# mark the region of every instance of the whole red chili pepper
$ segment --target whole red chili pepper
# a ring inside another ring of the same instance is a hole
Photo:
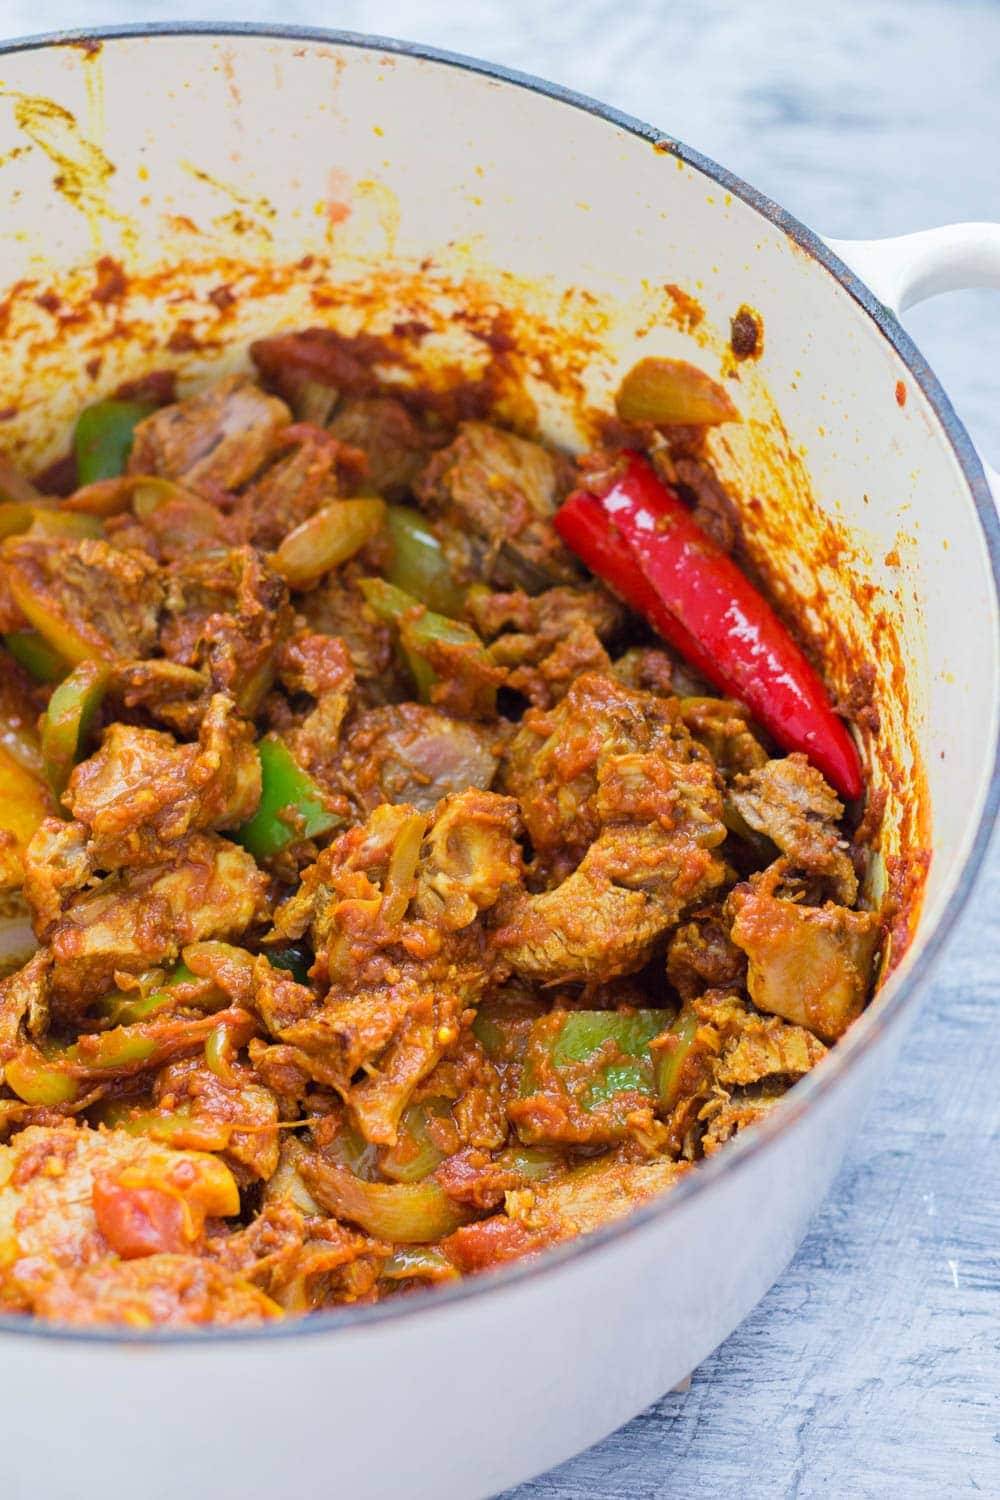
[[[821,680],[768,603],[733,562],[695,522],[678,495],[658,478],[648,461],[637,453],[626,453],[621,474],[601,497],[579,489],[569,496],[554,518],[562,540],[615,592],[631,605],[715,687],[742,702],[785,749],[803,751],[843,796],[856,799],[862,791],[859,753],[843,721],[836,715]]]

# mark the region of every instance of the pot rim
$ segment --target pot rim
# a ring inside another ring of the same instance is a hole
[[[19,1314],[0,1314],[0,1335],[84,1344],[198,1346],[308,1338],[445,1311],[459,1302],[498,1293],[524,1281],[554,1275],[567,1262],[597,1253],[702,1195],[765,1151],[821,1098],[839,1088],[843,1077],[920,998],[981,872],[1000,804],[1000,730],[994,737],[993,762],[979,825],[951,895],[924,940],[920,964],[911,968],[878,1006],[867,1009],[818,1067],[796,1083],[764,1120],[698,1166],[667,1193],[598,1230],[501,1269],[445,1287],[416,1292],[394,1301],[337,1309],[298,1319],[248,1327],[150,1331],[63,1327]],[[936,415],[969,488],[989,557],[995,594],[1000,598],[1000,519],[979,455],[927,360],[896,318],[819,236],[767,196],[709,158],[633,116],[576,91],[519,70],[423,44],[338,29],[246,22],[178,22],[128,24],[64,30],[0,42],[0,55],[126,39],[160,37],[244,37],[323,44],[406,57],[479,74],[585,112],[670,153],[746,203],[785,234],[849,293],[904,363]]]

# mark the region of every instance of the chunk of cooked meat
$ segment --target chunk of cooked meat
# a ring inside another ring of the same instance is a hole
[[[254,748],[252,726],[235,716],[231,699],[216,694],[201,725],[197,744],[180,745],[168,734],[114,722],[105,733],[100,750],[73,770],[65,800],[75,820],[87,828],[91,866],[99,870],[115,870],[169,859],[177,841],[190,832],[235,828],[254,815],[261,793],[260,763]]]
[[[443,521],[442,547],[457,576],[466,583],[487,580],[501,588],[522,588],[533,594],[553,584],[577,582],[583,576],[579,565],[559,539],[550,520],[573,483],[572,466],[545,447],[483,422],[463,422],[455,441],[432,457],[415,485],[416,496],[429,515]]]
[[[229,1063],[224,1077],[207,1066],[202,1055],[171,1062],[158,1072],[153,1089],[153,1101],[173,1145],[220,1152],[242,1188],[254,1180],[267,1181],[277,1169],[279,1157],[278,1100],[272,1091],[261,1084],[252,1069],[236,1063]]]
[[[339,637],[301,631],[284,643],[277,656],[278,675],[282,685],[293,695],[306,694],[315,700],[311,708],[277,725],[278,731],[291,749],[297,762],[330,787],[335,787],[334,768],[340,748],[341,730],[355,697],[355,672],[347,647]]]
[[[9,587],[24,613],[37,622],[44,620],[48,633],[73,641],[75,658],[88,653],[106,659],[143,657],[155,648],[159,612],[164,592],[160,570],[145,552],[119,550],[103,540],[86,539],[75,544],[43,537],[17,536],[6,539],[0,552],[0,571],[6,574]]]
[[[732,942],[728,923],[721,908],[711,908],[703,912],[696,913],[692,919],[677,929],[670,942],[667,953],[667,978],[682,1000],[694,999],[707,989],[740,990],[745,988],[747,962],[745,954]]]
[[[821,907],[807,906],[773,893],[787,873],[787,862],[783,860],[733,890],[727,900],[733,941],[746,952],[749,961],[748,980],[749,994],[758,1008],[810,1029],[825,1041],[835,1041],[861,1012],[871,980],[875,954],[880,938],[880,919],[872,912],[850,910],[828,901]]]
[[[676,713],[670,701],[625,687],[609,676],[587,673],[580,676],[562,701],[549,712],[529,710],[505,751],[501,767],[500,788],[517,798],[534,856],[532,877],[555,883],[575,868],[600,831],[601,821],[597,808],[600,771],[610,759],[635,753],[648,753],[670,758],[687,756],[690,744],[683,730],[677,730]]]
[[[766,752],[749,727],[747,711],[731,700],[705,697],[681,697],[680,714],[682,721],[694,739],[706,749],[725,780],[740,772],[750,772],[767,762]]]
[[[258,1286],[285,1311],[303,1313],[369,1298],[392,1247],[324,1216],[314,1202],[307,1214],[280,1187],[276,1196],[265,1203],[259,1215],[242,1230],[213,1242],[209,1249],[222,1266]],[[305,1187],[296,1183],[297,1194],[302,1195]],[[275,1178],[269,1188],[278,1185]]]
[[[250,1325],[280,1317],[283,1310],[259,1288],[199,1255],[158,1254],[124,1262],[113,1255],[77,1268],[59,1269],[22,1277],[19,1288],[25,1304],[35,1314],[63,1324],[80,1327],[122,1325],[136,1329]]]
[[[113,670],[108,691],[110,696],[119,700],[128,709],[138,709],[182,735],[195,735],[212,699],[212,683],[206,674],[162,658],[153,658],[142,661],[121,662]]]
[[[366,822],[337,838],[304,875],[302,885],[276,914],[276,938],[298,937],[309,928],[316,958],[310,975],[326,997],[316,1012],[286,1026],[269,1026],[278,1039],[297,1050],[306,1073],[340,1092],[368,1141],[394,1144],[399,1120],[416,1087],[459,1037],[460,1018],[502,970],[490,950],[487,932],[479,919],[520,876],[516,807],[510,799],[469,789],[440,803],[433,825],[411,806],[379,806]],[[361,1068],[368,1075],[360,1082],[352,1081]]]
[[[22,967],[0,981],[0,1064],[7,1061],[20,1044],[24,1029],[35,1038],[40,1038],[47,1028],[48,1016],[49,973],[51,966],[51,956],[46,950],[39,950]]]
[[[321,428],[306,424],[297,424],[283,432],[281,441],[286,450],[240,493],[233,503],[229,518],[229,535],[264,549],[275,549],[287,533],[347,490],[340,469],[346,458],[348,473],[354,473],[358,463],[351,463],[352,453]]]
[[[267,880],[248,853],[217,835],[195,834],[182,839],[171,849],[169,862],[109,875],[79,890],[61,891],[61,913],[53,922],[38,920],[38,937],[52,950],[52,994],[63,1015],[72,1014],[115,988],[115,973],[135,974],[176,961],[183,946],[201,940],[238,936],[263,915]],[[34,861],[32,890],[45,887],[46,867],[41,859]],[[52,903],[38,902],[29,894],[35,912],[51,916]]]
[[[105,521],[105,535],[115,547],[126,550],[138,549],[146,552],[160,563],[169,563],[229,545],[231,531],[226,518],[215,504],[177,485],[172,493],[158,496],[156,506],[140,519],[129,510]],[[123,485],[135,482],[123,479]]]
[[[665,650],[646,647],[632,647],[612,663],[613,675],[626,687],[646,691],[662,697],[670,696],[674,691],[675,661]]]
[[[732,1090],[761,1086],[779,1093],[823,1059],[828,1049],[807,1029],[751,1010],[740,996],[719,989],[709,989],[693,1001],[686,1001],[670,1029],[651,1043],[653,1050],[661,1050],[670,1069],[660,1143],[671,1152],[693,1160],[701,1151],[707,1124],[727,1105]],[[661,1074],[661,1090],[666,1082]]]
[[[178,1151],[124,1131],[100,1131],[66,1125],[52,1128],[33,1126],[18,1133],[8,1145],[0,1147],[0,1305],[16,1308],[33,1302],[56,1272],[92,1264],[113,1252],[127,1260],[154,1253],[193,1251],[203,1243],[206,1217],[233,1216],[240,1210],[237,1186],[227,1167],[209,1153]]]
[[[735,779],[729,793],[732,803],[749,827],[770,839],[797,870],[827,879],[836,901],[849,905],[857,898],[857,877],[837,825],[844,813],[843,805],[821,774],[802,753],[797,752],[782,758],[768,761]]]
[[[419,423],[401,402],[390,396],[352,396],[341,401],[328,425],[329,430],[338,440],[361,450],[366,456],[368,464],[363,486],[365,490],[391,500],[400,500],[408,494],[432,447],[437,445],[434,435]]]
[[[429,814],[443,797],[470,788],[489,789],[496,773],[500,751],[497,730],[459,720],[430,706],[413,702],[372,709],[360,715],[349,728],[335,769],[336,785],[347,793],[362,815],[367,816],[381,803],[408,803]]]
[[[194,490],[206,484],[233,491],[252,479],[273,453],[282,430],[290,422],[291,414],[283,402],[265,392],[247,376],[231,375],[176,404],[161,408],[137,425],[127,471],[135,475],[153,475],[183,482]]]
[[[658,938],[679,920],[685,909],[705,897],[725,880],[725,864],[713,851],[723,842],[722,803],[711,766],[691,757],[691,744],[668,701],[627,689],[613,679],[588,674],[578,679],[560,705],[548,714],[530,711],[506,753],[502,785],[518,797],[535,856],[530,878],[555,887],[506,902],[496,941],[517,973],[532,980],[605,979],[637,970],[647,961]]]
[[[731,1098],[722,1097],[719,1101],[719,1108],[712,1114],[700,1144],[705,1156],[710,1156],[743,1129],[757,1123],[766,1117],[782,1097],[781,1093],[757,1093],[737,1090]]]
[[[165,655],[175,663],[207,673],[215,690],[230,693],[242,714],[254,715],[274,680],[274,654],[291,629],[293,617],[285,584],[252,548],[240,548],[172,565],[168,571],[164,618],[159,639]]]
[[[356,675],[368,701],[384,702],[387,696],[404,696],[402,686],[406,679],[400,673],[398,683],[394,671],[394,637],[391,628],[379,619],[351,578],[339,574],[327,576],[319,586],[297,600],[299,611],[313,631],[341,639],[346,647]]]
[[[602,828],[575,871],[553,890],[521,895],[507,905],[496,942],[517,974],[545,982],[571,979],[602,980],[637,971],[648,961],[658,939],[678,922],[684,911],[724,883],[725,862],[714,852],[725,838],[720,799],[711,769],[700,762],[671,761],[648,753],[615,757],[601,768],[596,805]]]
[[[576,1168],[562,1177],[506,1194],[507,1215],[526,1229],[542,1235],[550,1242],[591,1232],[621,1217],[675,1185],[689,1169],[686,1163],[659,1160],[641,1163],[607,1157]]]
[[[36,934],[49,931],[60,918],[65,907],[74,894],[84,887],[92,873],[86,830],[83,825],[58,818],[46,818],[36,831],[25,852],[24,894]]]
[[[536,707],[549,708],[563,697],[577,677],[586,672],[610,673],[610,659],[603,644],[621,625],[622,611],[609,594],[599,588],[580,589],[557,587],[532,597],[520,590],[508,594],[475,589],[469,591],[468,608],[478,631],[488,642],[491,659],[508,672],[506,685],[525,696]]]
[[[727,1088],[752,1084],[777,1076],[794,1078],[805,1075],[826,1055],[827,1049],[811,1032],[802,1026],[789,1024],[775,1016],[758,1016],[748,1013],[740,1016],[725,1044],[715,1071],[715,1083]]]

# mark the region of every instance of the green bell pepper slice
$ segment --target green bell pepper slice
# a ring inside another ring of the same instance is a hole
[[[63,1059],[97,1070],[116,1069],[135,1063],[146,1061],[156,1053],[158,1044],[156,1039],[147,1035],[135,1035],[129,1027],[119,1026],[108,1031],[90,1035],[67,1048],[62,1054]]]
[[[433,1282],[460,1279],[460,1273],[450,1260],[440,1250],[420,1245],[398,1247],[390,1258],[384,1261],[380,1275],[382,1279],[393,1281],[421,1279]]]
[[[82,1082],[62,1069],[39,1049],[25,1046],[7,1062],[3,1069],[3,1080],[16,1096],[27,1104],[54,1107],[61,1104],[74,1102],[82,1092]]]
[[[3,638],[4,644],[11,657],[23,667],[36,682],[47,684],[59,683],[67,674],[70,667],[38,631],[30,629],[22,629],[6,633]]]
[[[301,945],[289,945],[279,949],[266,949],[264,955],[273,967],[288,972],[297,983],[309,985],[309,970],[312,964],[312,958],[307,948]]]
[[[690,1054],[701,1022],[694,1010],[689,1005],[685,1005],[667,1030],[668,1044],[658,1049],[656,1072],[657,1093],[661,1110],[671,1110],[676,1102],[679,1093],[684,1065]]]
[[[171,991],[181,984],[205,984],[181,961],[157,987],[142,993],[116,991],[102,998],[96,1005],[98,1013],[112,1022],[115,1026],[126,1025],[150,1019],[178,1003],[178,996]]]
[[[389,505],[386,511],[387,526],[392,548],[390,563],[386,571],[386,581],[446,617],[458,614],[463,607],[464,591],[455,581],[443,553],[440,541],[422,514],[414,508],[401,505]]]
[[[341,822],[340,816],[327,809],[319,786],[296,762],[286,745],[274,736],[268,736],[257,742],[257,751],[261,767],[262,793],[256,814],[234,833],[233,837],[257,859],[265,860],[281,853],[298,837],[315,838],[330,831]]]
[[[41,744],[44,768],[53,793],[58,800],[67,785],[70,775],[84,748],[95,716],[103,699],[110,676],[110,665],[94,660],[86,660],[79,663],[69,675],[53,690],[41,727]]]
[[[519,1137],[527,1144],[564,1140],[590,1144],[612,1143],[625,1137],[627,1116],[640,1103],[657,1104],[656,1067],[649,1043],[667,1029],[671,1018],[669,1011],[650,1009],[630,1013],[607,1011],[570,1011],[553,1013],[534,1023],[525,1054],[515,1115]]]
[[[398,627],[400,645],[422,702],[431,701],[431,691],[440,679],[431,663],[435,646],[454,646],[467,648],[470,656],[492,666],[481,640],[470,627],[427,608],[415,597],[381,578],[359,579],[359,585],[366,600],[380,618]]]
[[[136,426],[158,408],[156,403],[109,398],[85,408],[77,419],[72,444],[77,466],[77,484],[83,486],[104,479],[117,477],[124,473],[133,444]]]

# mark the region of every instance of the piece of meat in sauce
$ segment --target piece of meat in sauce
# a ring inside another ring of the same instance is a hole
[[[730,700],[699,696],[682,696],[679,700],[680,717],[692,737],[706,750],[726,783],[735,775],[750,772],[764,765],[768,755],[750,727],[747,712],[742,706]]]
[[[206,486],[209,500],[218,489],[233,491],[252,479],[274,453],[283,428],[289,424],[292,417],[285,403],[266,393],[245,375],[229,375],[178,403],[157,410],[137,425],[128,465],[128,474],[157,476],[183,483],[194,491]]]
[[[169,859],[176,841],[191,832],[237,828],[254,814],[260,798],[261,778],[259,761],[253,745],[252,726],[235,716],[231,699],[216,694],[201,725],[197,744],[179,744],[165,732],[115,723],[106,730],[100,749],[73,771],[65,800],[73,818],[87,829],[90,859],[95,869],[114,870]]]
[[[390,396],[349,397],[340,402],[328,426],[329,431],[341,442],[362,451],[367,459],[367,471],[360,485],[362,489],[391,501],[403,499],[408,495],[430,452],[441,441],[420,424],[401,402]]]
[[[354,703],[356,680],[354,668],[346,644],[341,638],[309,631],[300,631],[283,643],[276,657],[278,677],[283,688],[297,701],[305,696],[314,700],[310,707],[292,710],[282,698],[270,705],[281,711],[273,714],[274,728],[290,749],[296,762],[333,790],[337,790],[335,771],[343,724]]]
[[[745,954],[734,944],[730,935],[729,924],[721,907],[713,907],[693,914],[692,919],[678,927],[671,939],[667,952],[667,978],[682,1000],[693,999],[708,989],[726,990],[739,992],[745,989],[747,962]]]
[[[442,548],[458,579],[469,584],[486,579],[499,588],[521,588],[532,594],[555,584],[570,584],[582,580],[581,567],[560,541],[552,525],[552,517],[573,483],[573,468],[560,454],[484,422],[465,422],[453,442],[432,457],[415,485],[416,497],[431,518],[442,522]]]
[[[526,829],[550,889],[506,900],[496,942],[517,973],[533,980],[605,979],[642,968],[658,938],[677,922],[685,910],[724,883],[726,865],[715,851],[725,838],[721,800],[712,767],[690,755],[690,741],[680,732],[670,702],[626,689],[612,679],[589,674],[578,680],[559,706],[549,714],[528,713],[505,758],[503,785],[520,799]]]
[[[822,906],[809,906],[775,893],[788,875],[788,862],[782,858],[767,870],[734,888],[727,899],[733,941],[746,952],[749,961],[748,989],[755,1006],[808,1028],[825,1041],[835,1041],[860,1014],[871,983],[875,955],[881,935],[880,919],[873,912],[852,910],[829,901]]]
[[[35,915],[37,936],[52,952],[51,991],[63,1016],[79,1013],[90,1002],[116,989],[115,973],[135,974],[176,961],[184,945],[208,938],[223,939],[238,936],[263,916],[267,881],[247,852],[217,835],[194,833],[169,848],[169,860],[143,868],[114,873],[78,888],[72,882],[90,876],[83,825],[55,825],[82,836],[83,858],[67,879],[65,864],[52,857],[48,826],[44,823],[28,851],[26,896]]]
[[[267,1191],[276,1190],[250,1224],[229,1235],[217,1237],[209,1243],[209,1252],[220,1266],[257,1286],[285,1312],[299,1315],[327,1307],[370,1299],[383,1265],[392,1247],[325,1216],[314,1201],[307,1214],[273,1180]]]
[[[266,1182],[276,1171],[279,1159],[279,1103],[273,1092],[261,1084],[252,1068],[230,1061],[223,1077],[206,1064],[204,1054],[171,1061],[157,1072],[151,1096],[174,1145],[218,1152],[227,1163],[241,1189],[257,1180]]]
[[[81,1267],[62,1269],[20,1282],[23,1295],[33,1313],[61,1324],[84,1328],[118,1324],[136,1329],[256,1325],[282,1316],[282,1308],[255,1285],[197,1254],[164,1254],[124,1261],[112,1255]]]
[[[281,445],[285,450],[234,498],[228,519],[228,530],[233,539],[267,550],[275,549],[285,536],[317,511],[351,490],[357,476],[364,468],[362,454],[343,445],[321,428],[306,424],[297,424],[282,432]]]
[[[328,575],[318,587],[298,597],[296,604],[299,612],[312,631],[339,638],[347,649],[363,702],[377,704],[405,697],[412,691],[404,674],[396,668],[394,637],[391,627],[379,619],[360,591],[351,575],[342,572]]]
[[[295,940],[309,930],[316,960],[310,974],[326,998],[313,1014],[276,1029],[278,1040],[298,1050],[305,1071],[340,1092],[366,1140],[393,1145],[400,1117],[414,1090],[459,1037],[459,1020],[498,972],[481,917],[520,876],[516,807],[510,799],[469,789],[440,803],[433,824],[413,807],[380,805],[366,822],[338,837],[304,874],[301,887],[277,912],[276,936]],[[368,1075],[353,1081],[361,1068]]]
[[[612,665],[604,644],[622,627],[623,610],[611,596],[599,587],[584,589],[556,587],[533,596],[521,590],[501,594],[480,588],[469,590],[467,609],[478,631],[488,643],[491,660],[507,670],[506,686],[525,696],[533,706],[547,708],[560,700],[584,671],[609,672]]]
[[[797,752],[779,759],[769,760],[735,779],[728,794],[735,809],[752,829],[768,838],[786,856],[795,869],[829,881],[831,895],[840,903],[851,906],[857,897],[858,885],[854,868],[837,824],[844,814],[843,805],[817,769],[812,766],[805,755]]]
[[[286,586],[253,548],[244,547],[175,563],[167,570],[165,608],[159,642],[166,657],[180,665],[206,673],[215,690],[231,694],[241,714],[254,715],[274,681],[276,650],[291,631],[293,618]]]
[[[6,573],[15,596],[26,597],[44,620],[49,633],[76,643],[72,654],[78,658],[88,654],[104,659],[145,657],[155,649],[158,620],[164,592],[160,570],[144,551],[121,551],[103,540],[89,539],[74,543],[39,537],[8,537],[0,551],[0,573]]]
[[[404,703],[367,710],[349,726],[335,770],[336,785],[345,791],[361,816],[367,816],[381,803],[410,803],[423,813],[431,813],[442,797],[471,788],[488,790],[496,774],[502,743],[499,729],[458,720],[426,704]]]
[[[506,1213],[461,1227],[441,1243],[446,1254],[464,1273],[477,1273],[581,1234],[590,1233],[668,1190],[689,1170],[688,1163],[661,1160],[642,1164],[607,1156],[546,1182],[506,1193]]]
[[[112,1251],[125,1261],[156,1253],[191,1253],[203,1247],[206,1218],[238,1214],[240,1193],[228,1168],[209,1153],[180,1151],[123,1131],[101,1131],[68,1125],[49,1128],[33,1126],[18,1133],[7,1146],[0,1147],[0,1305],[30,1308],[59,1274],[98,1262]]]

